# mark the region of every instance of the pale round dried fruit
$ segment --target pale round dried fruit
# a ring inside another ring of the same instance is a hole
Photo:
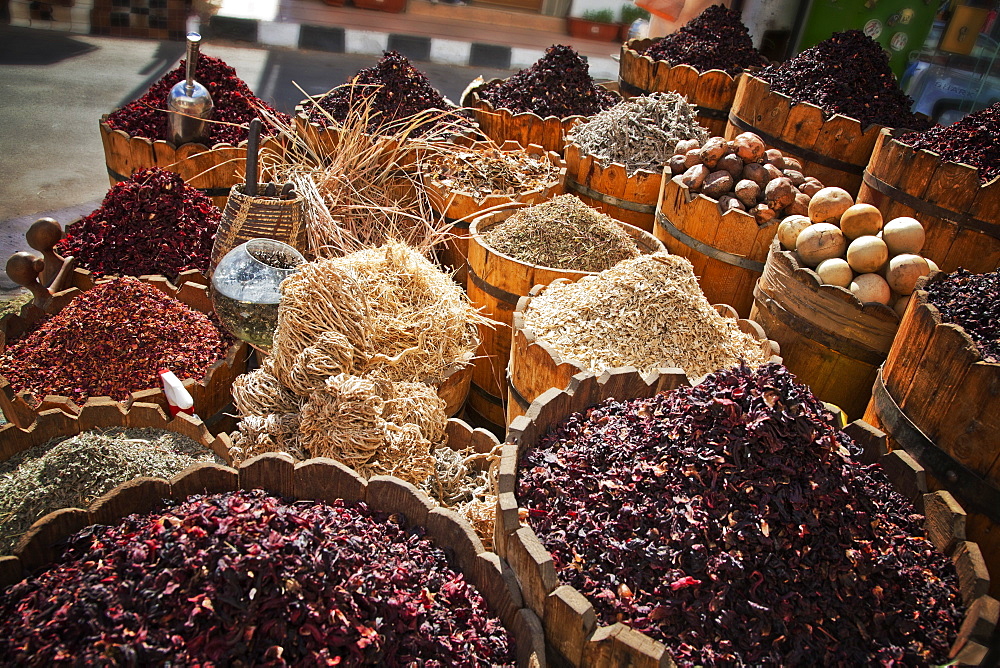
[[[877,302],[888,306],[891,299],[891,291],[889,285],[879,274],[868,273],[856,276],[850,285],[850,291],[863,303]]]
[[[820,277],[822,283],[826,284],[835,285],[840,287],[849,288],[854,276],[854,273],[847,261],[842,258],[830,258],[819,263],[816,268],[816,272]]]
[[[939,267],[934,261],[929,258],[924,257],[926,258],[924,258],[927,263],[929,267],[931,272],[937,271],[941,271]]]
[[[886,223],[883,229],[883,238],[887,245],[891,255],[920,253],[925,241],[925,232],[919,221],[911,217],[898,217]]]
[[[843,213],[854,204],[852,196],[844,189],[837,187],[824,187],[813,195],[809,205],[809,217],[815,223],[838,223]]]
[[[918,279],[930,273],[930,268],[927,262],[923,257],[913,254],[901,254],[890,259],[887,274],[887,280],[890,287],[900,295],[908,295],[912,293]]]
[[[815,267],[821,262],[826,259],[843,256],[846,248],[846,241],[840,229],[835,225],[828,223],[815,223],[801,231],[796,241],[796,251],[803,261],[810,267]]]
[[[790,215],[783,219],[779,225],[777,232],[778,239],[783,248],[790,251],[795,250],[796,246],[796,241],[800,233],[806,228],[812,225],[811,221],[804,215]]]
[[[884,241],[873,235],[857,237],[849,244],[846,254],[847,261],[852,269],[858,273],[874,273],[883,267],[888,260],[889,255],[888,248]]]
[[[902,295],[894,302],[892,308],[901,319],[904,315],[905,311],[912,297],[912,293],[909,295]]]
[[[879,210],[871,204],[857,203],[845,210],[840,219],[840,227],[848,239],[856,239],[863,236],[876,235],[882,229],[883,219]]]

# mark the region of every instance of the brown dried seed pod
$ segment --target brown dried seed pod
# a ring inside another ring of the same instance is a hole
[[[694,149],[699,149],[701,145],[698,139],[684,139],[677,142],[674,151],[675,154],[683,155]]]
[[[706,195],[717,199],[731,192],[734,185],[734,180],[732,175],[728,171],[720,170],[709,174],[702,185],[701,192]]]
[[[794,201],[786,207],[783,212],[786,216],[791,215],[798,215],[807,216],[810,196],[802,192],[796,191]]]
[[[773,164],[765,163],[763,167],[769,176],[769,180],[785,177],[780,168]]]
[[[720,213],[725,214],[728,210],[737,209],[742,211],[746,211],[746,208],[743,203],[735,197],[730,195],[724,195],[719,198],[719,203]]]
[[[767,171],[762,164],[756,163],[749,163],[744,166],[742,177],[744,179],[748,179],[754,182],[762,189],[771,178],[771,176]]]
[[[795,191],[791,182],[788,178],[782,177],[773,179],[765,186],[765,200],[769,207],[776,210],[784,208],[794,202],[795,196]]]
[[[750,132],[746,132],[738,135],[732,140],[731,144],[737,156],[745,162],[750,162],[759,163],[763,159],[765,152],[765,145],[762,139],[754,133]]]
[[[758,198],[761,193],[761,187],[755,182],[749,179],[743,179],[738,182],[734,189],[735,197],[748,208],[751,208],[757,204]]]
[[[780,170],[785,169],[785,162],[783,154],[777,149],[768,149],[765,153],[765,164],[772,164]]]
[[[685,166],[689,168],[702,163],[702,161],[699,148],[695,148],[690,150],[684,154],[685,156]]]
[[[699,192],[711,172],[708,167],[702,164],[698,164],[690,168],[681,175],[681,182],[693,191]]]
[[[801,162],[797,159],[791,156],[786,155],[783,157],[784,163],[784,169],[788,169],[800,172],[802,172],[802,167]]]
[[[682,174],[688,167],[686,164],[686,155],[673,155],[668,162],[672,175]]]
[[[783,175],[791,181],[792,185],[797,186],[801,185],[805,181],[805,176],[799,171],[787,168],[783,171]]]
[[[733,152],[722,157],[717,164],[715,170],[724,170],[731,174],[734,180],[738,180],[741,176],[744,166],[744,162]]]
[[[712,137],[704,144],[700,150],[701,161],[710,168],[714,169],[722,157],[729,153],[731,149],[724,138],[720,137]]]
[[[752,208],[751,212],[759,226],[764,226],[774,221],[777,217],[777,212],[763,203],[761,203]]]
[[[815,177],[807,176],[803,182],[803,183],[797,186],[800,191],[806,194],[810,197],[814,196],[814,195],[825,186],[817,179]]]

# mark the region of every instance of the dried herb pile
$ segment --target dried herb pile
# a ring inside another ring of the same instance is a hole
[[[503,80],[488,83],[478,89],[478,95],[497,109],[504,108],[516,113],[531,112],[543,118],[550,116],[561,118],[577,115],[589,116],[609,108],[618,102],[619,98],[595,83],[589,72],[589,66],[571,46],[553,45],[546,49],[544,56],[530,66]]]
[[[111,187],[98,209],[67,227],[66,236],[55,246],[58,253],[75,256],[77,265],[90,270],[98,276],[111,275],[138,276],[157,273],[174,280],[180,272],[191,269],[207,272],[221,213],[209,197],[187,184],[178,174],[158,168],[142,168],[127,179]]]
[[[599,373],[618,366],[634,366],[646,373],[661,367],[681,367],[692,380],[742,361],[757,364],[767,361],[760,343],[739,330],[734,320],[722,318],[702,293],[689,260],[664,252],[623,261],[598,275],[585,277],[574,283],[550,286],[532,300],[524,314],[525,325],[535,333],[538,339],[552,346],[563,358],[581,361],[587,369]]]
[[[245,82],[236,75],[236,70],[220,59],[201,54],[198,60],[195,78],[207,88],[212,97],[214,105],[210,134],[211,144],[228,143],[235,145],[247,139],[249,122],[254,118],[269,116],[280,119],[287,124],[291,120],[287,115],[275,110],[262,100],[256,97]],[[167,140],[169,136],[168,127],[167,97],[171,88],[185,77],[185,60],[179,66],[154,83],[142,97],[109,114],[107,121],[111,129],[120,130],[131,136]],[[264,134],[273,134],[268,123],[263,122]]]
[[[215,454],[186,436],[165,430],[153,429],[115,429],[87,431],[69,438],[53,440],[18,454],[0,464],[0,554],[10,554],[20,538],[34,522],[50,512],[64,508],[86,508],[100,496],[118,485],[138,477],[148,476],[169,479],[192,464],[203,462],[225,464]]]
[[[543,203],[519,210],[504,221],[493,226],[482,234],[484,242],[493,249],[523,262],[558,269],[597,272],[610,268],[622,260],[637,257],[639,253],[635,243],[614,219],[587,205],[574,195],[565,194]]]
[[[694,109],[682,95],[672,92],[658,92],[624,101],[575,126],[568,139],[580,146],[584,154],[597,156],[605,168],[611,163],[621,163],[630,174],[639,170],[660,171],[673,155],[678,141],[695,140],[700,144],[709,138],[708,131],[697,122]]]
[[[48,394],[65,396],[81,404],[90,396],[108,396],[121,401],[134,391],[160,387],[159,369],[168,368],[181,379],[201,379],[215,362],[224,357],[231,342],[207,316],[133,277],[117,277],[80,294],[57,314],[45,320],[37,330],[10,345],[0,358],[0,372],[17,392],[28,392],[36,405]]]
[[[772,91],[786,95],[796,102],[808,102],[821,108],[829,116],[840,114],[856,119],[865,127],[874,124],[896,128],[924,129],[929,125],[911,112],[912,99],[903,92],[889,66],[889,56],[880,45],[857,29],[835,33],[823,42],[800,53],[790,60],[766,67],[757,75],[769,83]]]
[[[923,537],[922,518],[903,497],[895,493],[879,467],[858,464],[858,446],[829,425],[830,414],[782,365],[767,365],[755,370],[743,366],[713,374],[697,386],[629,402],[610,400],[567,418],[522,457],[517,493],[530,523],[553,556],[560,579],[588,596],[602,624],[622,621],[666,644],[677,665],[942,665],[963,615],[953,564]]]
[[[960,268],[943,280],[927,285],[928,301],[940,311],[943,321],[961,326],[976,344],[984,361],[994,363],[1000,362],[1000,270],[984,274],[975,274]]]
[[[643,53],[655,60],[667,61],[673,66],[685,64],[703,72],[713,69],[722,70],[734,76],[749,68],[765,66],[766,60],[753,46],[747,27],[742,23],[740,13],[721,5],[712,5],[677,31],[654,41]]]
[[[433,156],[422,170],[426,177],[451,190],[467,193],[477,198],[484,198],[491,195],[504,195],[519,196],[524,193],[548,187],[561,181],[560,167],[543,155],[532,154],[522,149],[505,151],[491,145],[478,145],[468,149]]]
[[[363,504],[286,502],[257,491],[191,497],[183,503],[158,512],[130,516],[116,526],[91,526],[74,535],[57,565],[8,589],[0,599],[0,661],[48,663],[68,657],[83,663],[202,665],[440,665],[473,666],[514,665],[513,641],[476,590],[448,565],[445,553],[430,543],[420,528],[405,529],[385,514],[370,512]]]
[[[425,112],[436,110],[443,111],[451,107],[441,94],[432,87],[426,75],[413,66],[408,59],[396,50],[386,52],[376,65],[361,70],[343,85],[334,89],[320,99],[309,113],[309,121],[326,126],[331,119],[342,123],[357,110],[362,100],[371,97],[371,104],[366,108],[368,132],[375,133],[397,122]],[[421,136],[438,124],[430,117],[411,132],[411,136]],[[443,122],[455,120],[452,114],[436,120]]]
[[[916,149],[924,149],[938,153],[943,160],[968,164],[978,169],[980,182],[984,185],[1000,175],[1000,144],[995,140],[1000,134],[1000,101],[991,106],[966,116],[958,122],[948,126],[935,126],[922,132],[907,133],[898,138],[899,141]]]

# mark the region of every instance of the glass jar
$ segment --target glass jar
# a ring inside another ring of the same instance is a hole
[[[265,352],[269,352],[273,342],[273,335],[277,326],[280,297],[279,285],[284,279],[295,272],[306,259],[294,247],[278,241],[267,239],[252,239],[229,251],[219,262],[212,275],[212,299],[216,312],[224,327],[236,337]]]

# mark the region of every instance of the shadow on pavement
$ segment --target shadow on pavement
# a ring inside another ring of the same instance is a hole
[[[37,39],[38,31],[32,29],[7,26],[0,26],[0,65],[50,65],[95,51],[98,47],[82,41],[68,33],[59,33],[54,31],[46,36],[44,49],[39,48]]]

